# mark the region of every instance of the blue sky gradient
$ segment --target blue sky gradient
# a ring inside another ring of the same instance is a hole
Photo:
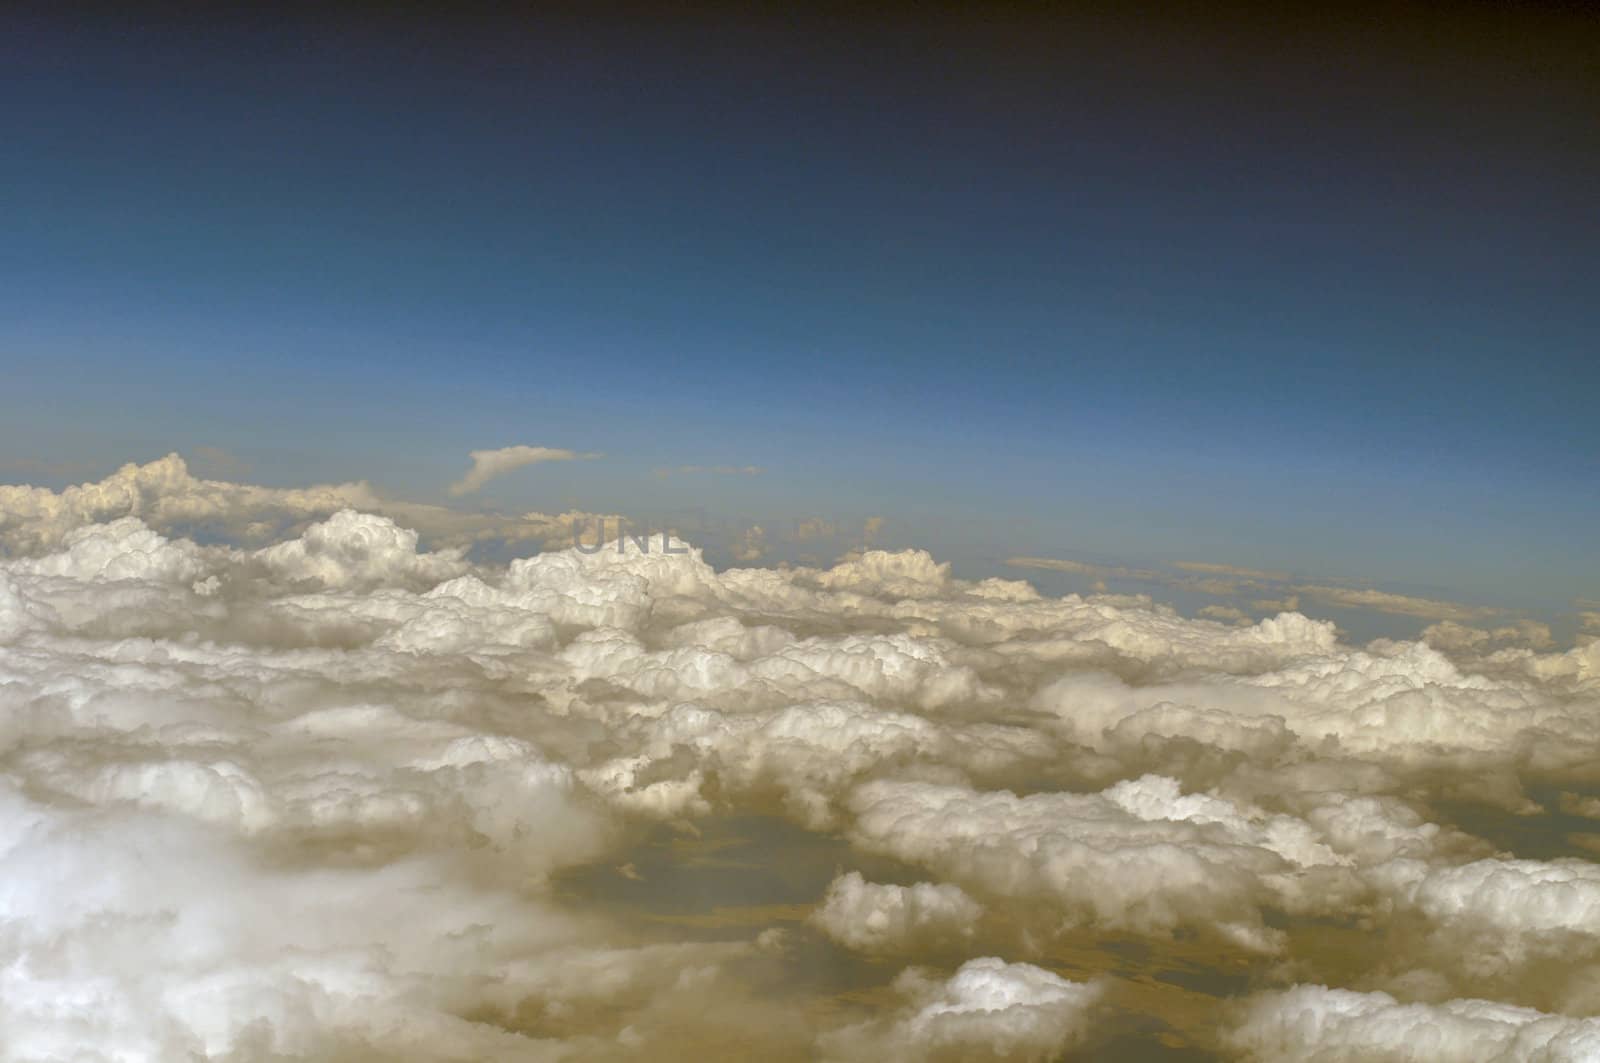
[[[886,17],[875,22],[464,23],[448,31],[410,20],[66,25],[13,15],[0,38],[0,367],[0,458],[62,472],[217,446],[273,484],[366,478],[404,497],[439,499],[474,449],[521,443],[604,452],[604,460],[532,468],[492,484],[481,503],[516,508],[658,509],[687,502],[734,514],[885,514],[898,542],[946,549],[974,567],[1014,554],[1209,560],[1411,585],[1548,611],[1600,593],[1600,383],[1595,76],[1558,17],[1532,13],[1508,28],[1484,11],[1450,24],[1349,25],[1132,23],[1086,16],[1036,24]],[[761,476],[657,477],[654,469],[682,465],[761,465]]]

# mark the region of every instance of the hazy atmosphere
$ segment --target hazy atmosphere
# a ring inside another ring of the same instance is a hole
[[[1462,4],[1317,13],[952,7],[775,17],[728,10],[469,13],[0,14],[0,1062],[596,1060],[1600,1062],[1600,300],[1593,298],[1600,237],[1600,21],[1572,6]]]

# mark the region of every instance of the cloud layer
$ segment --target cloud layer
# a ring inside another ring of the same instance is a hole
[[[1331,623],[1291,611],[1246,623],[1187,618],[1140,595],[1044,595],[1020,580],[963,580],[925,551],[859,550],[831,567],[713,568],[692,545],[661,536],[582,550],[563,545],[552,517],[480,518],[384,499],[363,484],[284,490],[197,479],[174,457],[67,490],[0,489],[0,1060],[981,1059],[1123,1058],[1163,1046],[1229,1059],[1595,1059],[1600,972],[1600,641],[1551,650],[1549,633],[1440,622],[1424,641],[1345,644]],[[488,533],[529,547],[507,563],[476,562],[467,547]],[[1203,578],[1254,578],[1190,565]]]

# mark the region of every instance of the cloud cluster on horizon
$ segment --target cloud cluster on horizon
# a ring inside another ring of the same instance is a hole
[[[1344,644],[1331,623],[1288,610],[1249,624],[1187,618],[1140,595],[1043,595],[1021,580],[963,580],[925,551],[859,549],[831,566],[715,569],[686,542],[570,549],[530,515],[522,541],[545,547],[501,564],[473,560],[467,548],[486,519],[381,499],[364,483],[289,490],[196,479],[174,458],[71,489],[0,487],[0,927],[0,1060],[508,1059],[1043,1060],[1158,1030],[1163,1044],[1249,1060],[1586,1060],[1600,1037],[1600,640],[1555,652],[1532,631],[1477,631],[1445,618],[1425,640]],[[696,856],[696,839],[734,831],[745,856]],[[764,858],[753,833],[777,826],[806,841]],[[716,900],[711,881],[755,865],[736,902]],[[1261,578],[1236,572],[1190,566],[1196,578]]]
[[[1196,594],[1231,599],[1258,612],[1296,611],[1302,598],[1336,607],[1459,624],[1488,621],[1507,612],[1495,607],[1466,604],[1364,587],[1296,580],[1291,574],[1208,562],[1180,561],[1170,563],[1171,571],[1151,567],[1137,568],[1047,557],[1017,556],[1005,560],[1008,567],[1052,571],[1092,578],[1102,587],[1107,579],[1160,586]],[[1211,615],[1246,620],[1249,614],[1237,605],[1222,605],[1211,609]]]

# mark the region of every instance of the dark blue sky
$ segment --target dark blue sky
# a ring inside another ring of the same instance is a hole
[[[437,497],[472,449],[523,443],[605,452],[604,460],[506,477],[487,494],[494,505],[618,509],[684,501],[740,512],[885,513],[901,538],[987,559],[1017,552],[1204,559],[1402,582],[1546,608],[1600,592],[1600,315],[1596,28],[1580,16],[1463,8],[1330,20],[888,15],[803,22],[614,18],[556,22],[325,15],[216,24],[7,17],[0,33],[0,363],[0,458],[102,469],[174,450],[221,446],[273,483],[367,477],[399,495]],[[763,466],[763,476],[662,482],[651,470],[681,464]]]

